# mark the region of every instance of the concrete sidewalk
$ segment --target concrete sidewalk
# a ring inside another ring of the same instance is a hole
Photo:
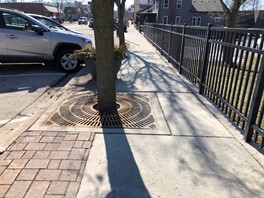
[[[164,60],[144,37],[131,26],[126,35],[126,39],[130,44],[129,59],[124,61],[121,70],[118,74],[117,87],[117,92],[128,92],[148,95],[157,127],[153,129],[111,129],[113,130],[79,127],[50,127],[42,126],[42,121],[46,119],[54,109],[65,101],[72,92],[96,90],[96,82],[90,79],[85,69],[76,76],[65,88],[62,95],[40,118],[32,127],[22,132],[20,137],[0,156],[0,197],[48,197],[111,198],[138,198],[151,197],[155,198],[196,197],[263,197],[264,175],[263,164],[263,154],[243,142],[239,131],[234,128],[217,109],[212,106],[207,100],[197,94],[196,89],[187,81],[177,74],[176,70]]]
[[[126,129],[116,130],[116,134],[96,134],[86,167],[80,189],[77,198],[89,197],[94,198],[108,197],[119,198],[129,197],[133,198],[154,197],[170,198],[181,197],[263,197],[264,175],[263,169],[259,164],[229,131],[216,118],[200,100],[193,91],[192,85],[182,79],[172,67],[166,63],[146,39],[134,29],[130,29],[126,37],[131,49],[130,58],[122,67],[117,84],[117,92],[135,92],[154,93],[162,110],[154,113],[163,115],[169,128],[170,134],[152,135],[140,128],[137,134],[129,134]],[[87,88],[92,84],[88,83]]]

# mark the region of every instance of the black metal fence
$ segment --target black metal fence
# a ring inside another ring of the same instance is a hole
[[[239,127],[244,131],[244,138],[247,142],[252,141],[257,142],[262,149],[264,145],[264,95],[263,91],[264,87],[264,48],[263,44],[264,38],[264,31],[255,29],[236,29],[213,27],[210,26],[206,27],[182,26],[159,24],[144,24],[144,35],[179,71],[179,73],[183,75],[193,83],[199,89],[199,93],[204,95],[215,104]]]

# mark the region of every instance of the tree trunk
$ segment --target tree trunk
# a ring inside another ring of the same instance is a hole
[[[225,47],[224,45],[223,50],[223,60],[225,63],[225,64],[230,66],[235,67],[235,65],[236,65],[234,61],[236,60],[233,59],[234,53],[234,48],[229,47]],[[224,37],[223,42],[235,44],[236,40],[236,33],[230,32],[226,32]]]
[[[223,10],[226,16],[226,21],[225,25],[228,27],[235,27],[236,23],[237,23],[237,19],[239,12],[240,7],[248,0],[231,0],[230,3],[231,3],[229,8],[224,0],[220,0],[220,2],[223,8]]]
[[[115,0],[115,2],[118,8],[118,28],[117,32],[118,30],[119,42],[119,46],[124,45],[125,43],[124,25],[124,21],[125,9],[125,1],[127,0]]]
[[[100,113],[108,111],[112,111],[116,110],[116,95],[115,78],[114,55],[113,23],[113,16],[114,0],[92,0],[93,6],[94,30],[96,50],[97,80],[98,104],[98,109]]]
[[[122,2],[118,7],[118,16],[119,22],[118,21],[119,36],[118,34],[119,38],[119,46],[124,45],[125,43],[124,25],[124,21],[125,7],[125,0],[122,0]]]
[[[238,14],[239,14],[239,9],[241,5],[246,1],[244,0],[232,0],[232,4],[230,8],[227,7],[223,0],[219,0],[222,5],[224,12],[226,16],[226,21],[225,23],[228,28],[232,28],[236,26]],[[234,52],[234,48],[227,47],[223,47],[223,52],[222,50],[223,56],[223,60],[225,64],[231,66],[235,66],[235,63],[233,59]],[[235,40],[236,38],[234,33],[228,33],[226,32],[227,35],[224,36],[223,41],[223,42],[230,43],[235,43]]]

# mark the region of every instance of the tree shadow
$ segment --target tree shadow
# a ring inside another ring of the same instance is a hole
[[[179,138],[186,143],[185,148],[179,148],[175,145],[171,145],[176,152],[183,155],[176,156],[173,159],[177,165],[175,174],[185,172],[190,174],[190,182],[191,186],[195,186],[201,190],[208,187],[213,186],[210,190],[218,188],[224,189],[223,194],[233,197],[237,197],[241,195],[258,197],[261,193],[259,190],[262,183],[254,180],[257,174],[263,176],[260,168],[256,163],[252,166],[245,161],[244,157],[251,157],[244,148],[231,137],[224,137],[221,131],[218,135],[208,134],[206,122],[203,124],[204,128],[199,126],[201,122],[206,121],[206,117],[200,117],[196,109],[185,105],[182,97],[179,97],[183,94],[188,94],[193,97],[192,102],[203,111],[207,111],[209,116],[214,116],[206,107],[206,106],[196,99],[196,93],[190,88],[179,78],[175,72],[169,70],[164,70],[167,66],[155,63],[155,58],[150,59],[152,55],[150,52],[141,52],[138,54],[135,52],[129,52],[130,59],[124,61],[125,66],[121,70],[119,75],[121,78],[117,80],[117,91],[145,91],[156,92],[160,101],[160,95],[169,100],[169,106],[167,112],[163,112],[166,119],[171,118],[175,118],[174,122],[177,121],[177,116],[180,116],[183,123],[186,127],[184,131],[180,134],[175,133],[171,138]],[[104,136],[108,165],[108,175],[112,191],[108,193],[107,197],[151,197],[143,181],[124,129],[125,128],[121,128],[122,134],[117,135],[109,134],[104,127]],[[96,86],[96,81],[90,81],[84,86],[88,89]],[[253,176],[246,180],[244,177],[244,170],[248,175],[251,171]],[[180,83],[185,89],[174,89],[176,83]],[[140,66],[136,67],[133,63],[134,58]],[[138,86],[137,80],[141,80],[142,88]],[[149,84],[152,84],[151,90],[147,88]],[[131,189],[131,193],[126,191],[124,189]],[[254,182],[254,186],[247,182]],[[174,129],[170,127],[172,134]],[[177,174],[174,180],[178,180]],[[213,184],[206,183],[213,181]],[[184,99],[191,100],[188,97]]]
[[[127,52],[129,58],[125,58],[122,62],[121,70],[118,73],[116,83],[116,90],[122,92],[129,91],[137,91],[162,92],[170,92],[175,91],[186,92],[190,92],[189,88],[186,87],[183,81],[179,78],[175,77],[175,75],[178,75],[171,67],[156,63],[157,59],[153,58],[151,53],[145,52],[141,52],[140,55],[135,52],[129,51]],[[96,81],[88,77],[88,82],[84,82],[82,83],[78,82],[74,85],[77,86],[83,90],[87,90],[96,91],[97,89]],[[153,61],[148,61],[150,59]]]
[[[122,121],[117,110],[114,112],[107,112],[100,115],[100,119],[103,126],[103,133],[106,151],[107,163],[108,174],[111,190],[106,196],[108,198],[114,198],[135,197],[150,198],[149,193],[144,183],[129,143],[124,130],[122,126]],[[119,132],[117,136],[113,136],[113,134],[107,134],[106,127],[109,127],[109,123],[111,125],[119,126],[118,127]]]

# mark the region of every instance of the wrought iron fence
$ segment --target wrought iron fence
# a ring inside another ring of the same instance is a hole
[[[252,141],[257,142],[262,149],[264,145],[264,58],[264,48],[263,44],[264,38],[264,31],[256,29],[244,29],[211,27],[210,25],[207,27],[181,26],[158,24],[144,24],[144,35],[179,71],[179,73],[183,75],[195,85],[199,89],[199,93],[204,95],[215,104],[239,127],[244,131],[244,138],[247,142]]]

